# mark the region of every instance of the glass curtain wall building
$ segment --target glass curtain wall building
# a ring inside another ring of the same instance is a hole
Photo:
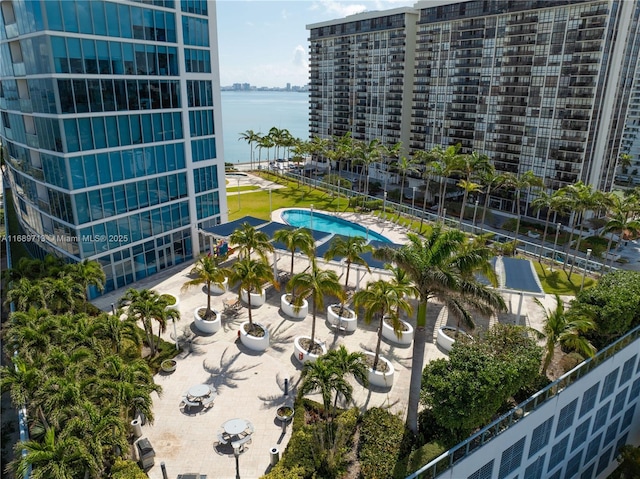
[[[462,153],[482,152],[492,159],[498,171],[519,174],[531,170],[543,179],[550,192],[581,180],[601,190],[610,190],[614,179],[637,61],[640,3],[615,0],[500,1],[494,0],[457,1],[438,3],[427,1],[415,3],[416,23],[400,25],[394,34],[408,37],[401,48],[406,59],[414,56],[413,64],[397,70],[397,81],[410,85],[410,92],[403,91],[401,101],[410,112],[410,122],[388,116],[384,130],[399,129],[398,139],[409,137],[408,146],[411,152],[456,144],[462,144]],[[340,71],[347,71],[346,83],[358,85],[359,77],[365,78],[362,88],[372,95],[371,103],[384,104],[393,94],[390,88],[380,91],[372,89],[378,70],[393,71],[393,62],[388,55],[371,64],[358,63],[359,56],[369,52],[372,46],[360,39],[364,25],[385,23],[394,10],[350,16],[340,20],[310,25],[311,73],[311,118],[310,133],[325,137],[350,131],[355,138],[360,138],[356,117],[365,122],[378,111],[358,111],[358,104],[338,104]],[[491,207],[505,211],[515,211],[514,194],[500,193],[492,198]],[[348,45],[346,61],[353,68],[345,70],[343,57],[338,55]],[[333,106],[326,107],[326,100],[313,102],[315,98],[333,97]],[[531,199],[525,193],[522,197],[524,211]],[[385,143],[394,137],[377,136]]]
[[[7,163],[12,195],[22,228],[31,241],[25,244],[35,253],[53,252],[69,261],[98,259],[107,274],[106,291],[118,288],[191,258],[200,252],[198,229],[226,220],[226,214],[215,6],[214,2],[187,0],[120,1],[86,0],[4,1],[0,2],[0,137],[9,157]]]

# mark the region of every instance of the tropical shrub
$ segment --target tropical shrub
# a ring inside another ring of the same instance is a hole
[[[373,408],[366,411],[363,415],[360,430],[360,444],[358,454],[361,467],[361,476],[366,479],[387,479],[394,476],[394,470],[400,458],[407,455],[410,450],[410,443],[407,439],[411,436],[402,419],[381,408]]]
[[[517,326],[498,325],[489,331],[485,339],[464,343],[456,341],[450,353],[449,359],[440,359],[430,362],[423,371],[423,384],[421,394],[421,403],[432,410],[436,423],[449,433],[443,438],[446,443],[457,442],[465,438],[476,428],[488,423],[508,399],[537,378],[540,369],[542,350],[528,334],[525,328]]]
[[[585,316],[592,319],[596,324],[596,329],[585,335],[597,349],[601,349],[640,324],[640,272],[620,270],[605,274],[595,286],[584,290],[578,294],[576,299],[571,305],[568,314],[572,315]]]
[[[114,465],[111,470],[112,473],[111,476],[112,479],[148,479],[148,476],[140,468],[137,463],[130,460],[117,459]]]

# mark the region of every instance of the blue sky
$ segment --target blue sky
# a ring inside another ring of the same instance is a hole
[[[417,0],[370,0],[350,1],[328,0],[295,0],[285,1],[263,0],[217,0],[218,42],[221,84],[228,85],[247,82],[257,86],[284,87],[288,81],[293,85],[303,85],[308,83],[308,32],[305,28],[307,24],[342,18],[348,15],[365,11],[382,10],[404,6],[413,6]]]

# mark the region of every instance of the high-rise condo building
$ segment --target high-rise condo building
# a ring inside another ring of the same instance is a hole
[[[123,286],[193,257],[201,250],[198,230],[227,219],[224,177],[215,3],[197,0],[106,1],[102,0],[45,0],[23,1],[1,0],[0,5],[0,140],[8,154],[7,171],[16,211],[32,252],[53,252],[72,262],[90,258],[99,261],[107,276],[106,291]]]
[[[368,141],[377,137],[386,144],[401,140],[409,152],[460,143],[463,153],[478,152],[490,156],[498,171],[520,173],[531,170],[543,179],[550,192],[581,180],[602,191],[612,188],[619,154],[624,153],[622,139],[630,103],[632,86],[637,75],[640,3],[617,0],[574,0],[540,1],[460,0],[438,2],[426,1],[417,3],[414,8],[357,14],[338,20],[310,25],[310,134],[325,137],[351,132],[354,138]],[[513,209],[513,195],[492,196],[491,207],[509,211]]]

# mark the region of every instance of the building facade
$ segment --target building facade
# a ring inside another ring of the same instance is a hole
[[[397,99],[410,114],[410,122],[402,116],[387,116],[385,130],[399,132],[395,135],[377,136],[384,142],[408,139],[409,151],[430,150],[437,146],[462,145],[461,153],[479,152],[490,156],[498,171],[520,174],[530,170],[544,179],[547,188],[552,191],[581,180],[600,190],[609,190],[613,184],[637,62],[640,3],[615,0],[501,1],[428,1],[416,3],[417,24],[410,24],[413,15],[404,12],[405,25],[399,25],[394,35],[407,38],[400,50],[405,59],[413,59],[396,70],[398,80],[405,88]],[[393,11],[355,15],[332,23],[329,32],[324,24],[310,25],[311,87],[326,96],[339,94],[337,77],[341,69],[336,47],[348,41],[353,59],[369,50],[348,30],[363,21],[383,22]],[[345,123],[346,112],[326,109],[326,102],[315,101],[312,92],[310,133],[325,136],[350,131],[357,138],[359,132],[355,124]],[[491,207],[508,211],[513,209],[513,197],[493,197]],[[390,69],[391,59],[381,60],[382,65],[370,66],[361,75],[374,75],[375,68]],[[313,60],[318,51],[327,51],[334,55],[325,61]],[[378,94],[378,102],[392,94],[388,88]],[[349,72],[347,83],[358,83],[354,72]],[[366,111],[363,122],[374,122]],[[341,108],[356,111],[349,103]]]
[[[33,1],[1,0],[0,10],[0,139],[8,155],[7,168],[15,208],[28,241],[25,245],[34,253],[52,252],[72,262],[90,258],[99,261],[107,276],[106,291],[113,290],[187,260],[200,252],[198,230],[227,219],[221,122],[215,3],[196,0],[116,1],[57,0]]]

